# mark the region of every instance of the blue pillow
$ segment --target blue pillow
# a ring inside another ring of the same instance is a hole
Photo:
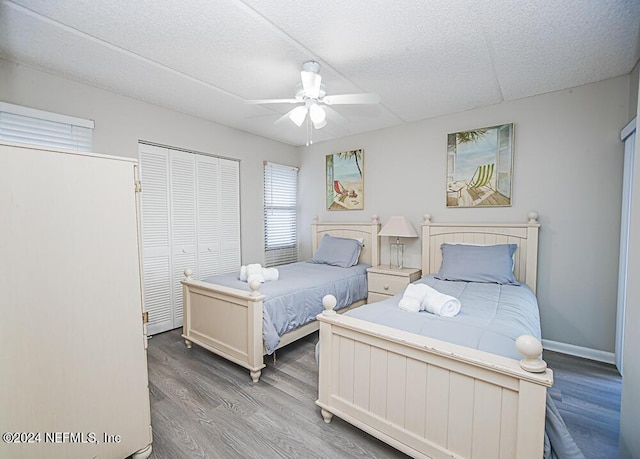
[[[476,282],[482,282],[504,284],[520,285],[516,280],[513,273],[513,256],[517,248],[517,244],[502,244],[486,246],[444,243],[441,247],[443,257],[439,272],[434,277],[441,280]]]
[[[325,234],[320,241],[318,248],[310,263],[319,263],[346,268],[357,264],[362,245],[358,240],[347,238],[333,237],[329,235]]]

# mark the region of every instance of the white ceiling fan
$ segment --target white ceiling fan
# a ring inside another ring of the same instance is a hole
[[[328,106],[335,105],[376,104],[380,102],[379,94],[367,93],[332,95],[326,95],[326,87],[321,83],[320,64],[314,61],[309,61],[302,64],[301,83],[297,84],[295,98],[287,99],[273,99],[251,100],[245,102],[253,104],[276,104],[281,103],[300,104],[275,121],[274,125],[289,119],[298,126],[302,125],[308,115],[311,123],[315,129],[320,129],[328,124],[326,120],[328,114],[334,120],[344,123],[347,119]]]

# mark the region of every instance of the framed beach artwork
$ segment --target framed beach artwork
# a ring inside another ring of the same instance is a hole
[[[447,174],[446,207],[488,207],[511,206],[512,202],[512,175],[514,132],[514,125],[513,123],[448,134],[447,145]]]
[[[360,149],[326,155],[326,204],[328,210],[364,210],[364,179],[363,175],[364,163],[364,151]]]

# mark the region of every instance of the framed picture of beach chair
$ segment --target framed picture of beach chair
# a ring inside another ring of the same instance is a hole
[[[448,134],[447,143],[447,156],[446,207],[488,207],[511,206],[512,202],[512,175],[514,135],[514,124],[512,123]]]
[[[363,149],[359,149],[326,155],[326,204],[328,210],[364,210],[364,179],[363,175],[364,167],[364,153]]]

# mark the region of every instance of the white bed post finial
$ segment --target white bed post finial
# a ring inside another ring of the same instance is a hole
[[[324,309],[324,315],[335,315],[336,311],[334,309],[337,303],[336,297],[330,294],[324,296],[322,302]]]
[[[527,216],[528,218],[528,223],[538,223],[538,213],[534,211],[530,211]]]
[[[538,358],[542,353],[543,348],[541,342],[533,336],[529,335],[521,335],[516,340],[516,347],[519,353],[526,357],[520,361],[521,368],[528,372],[537,373],[545,372],[547,365],[545,361]]]
[[[249,285],[250,291],[251,289],[250,295],[254,297],[258,296],[260,294],[259,290],[261,286],[261,282],[255,279],[253,279],[250,283],[249,281]]]
[[[379,223],[379,218],[377,214],[373,214],[372,217],[372,223]]]
[[[313,223],[317,224],[319,221],[319,217],[318,215],[314,215],[313,219]]]
[[[429,214],[424,214],[423,217],[423,224],[427,224],[431,223],[431,218],[433,217]]]
[[[184,271],[184,275],[187,280],[191,279],[191,277],[193,273],[192,269],[188,268],[187,267]]]

